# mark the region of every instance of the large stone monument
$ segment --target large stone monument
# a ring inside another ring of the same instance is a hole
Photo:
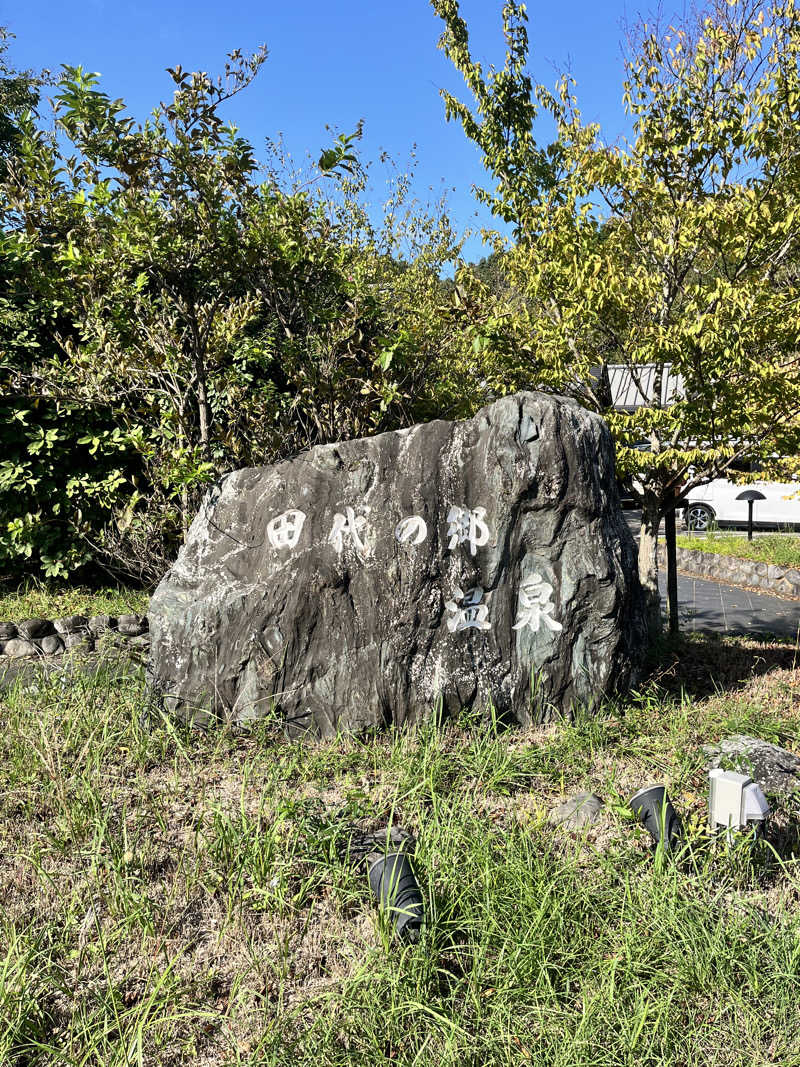
[[[534,392],[503,398],[462,422],[436,421],[405,430],[316,448],[275,466],[239,470],[221,479],[205,498],[177,560],[150,602],[151,686],[166,708],[198,723],[219,715],[241,724],[270,714],[293,735],[310,729],[321,735],[420,720],[441,703],[446,711],[492,700],[497,714],[523,722],[568,714],[626,685],[645,638],[633,540],[619,509],[611,438],[603,420],[569,400]]]

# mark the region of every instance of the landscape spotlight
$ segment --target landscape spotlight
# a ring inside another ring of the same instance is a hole
[[[368,874],[370,885],[380,904],[392,918],[396,930],[399,936],[407,941],[414,942],[418,941],[424,917],[423,900],[420,888],[408,857],[404,852],[400,851],[380,856],[374,859],[371,856]]]
[[[716,831],[721,827],[726,829],[730,841],[733,830],[753,829],[756,837],[763,829],[765,819],[769,813],[769,806],[761,789],[750,777],[731,771],[714,769],[709,772],[709,824],[712,831]]]
[[[681,822],[670,801],[664,785],[654,784],[645,787],[637,792],[629,801],[629,807],[644,825],[656,842],[662,842],[665,850],[671,850],[680,844],[683,832]]]

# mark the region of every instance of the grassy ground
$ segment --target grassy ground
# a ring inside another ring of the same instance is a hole
[[[290,744],[268,723],[248,737],[223,729],[191,736],[162,720],[143,733],[141,679],[110,682],[102,671],[67,688],[55,682],[0,698],[0,1061],[9,1065],[353,1065],[723,1065],[800,1064],[797,994],[800,971],[800,805],[780,806],[770,836],[755,852],[707,842],[702,828],[706,782],[700,745],[732,732],[749,732],[797,748],[800,731],[800,656],[786,645],[692,637],[666,652],[653,680],[628,704],[572,724],[505,732],[477,717],[369,739]],[[393,822],[411,832],[429,921],[421,943],[405,947],[393,941],[371,899],[364,871],[341,854],[353,823],[370,830]],[[665,781],[691,832],[692,847],[676,862],[654,861],[645,832],[627,817],[625,800],[651,779]],[[578,789],[598,791],[609,803],[602,821],[582,835],[555,829],[544,818],[551,805]]]
[[[712,531],[707,534],[696,534],[678,535],[677,545],[683,548],[739,557],[773,564],[785,567],[800,568],[800,537],[796,534],[773,534],[756,536],[752,541],[748,541],[746,535],[723,533]]]
[[[81,587],[59,587],[30,583],[16,588],[5,588],[0,583],[0,620],[13,622],[28,618],[57,618],[72,614],[83,614],[87,615],[106,614],[114,615],[147,612],[148,593],[119,587],[110,587],[98,590]]]

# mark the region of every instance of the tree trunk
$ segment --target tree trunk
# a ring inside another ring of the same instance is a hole
[[[668,609],[669,631],[672,636],[677,635],[679,631],[677,577],[676,538],[676,514],[674,505],[667,508],[664,517],[665,531],[667,602]]]
[[[644,591],[648,628],[651,639],[657,637],[661,631],[661,614],[658,584],[658,533],[661,517],[660,500],[656,495],[647,493],[643,500],[638,560],[639,578]]]
[[[204,459],[208,460],[210,456],[210,431],[211,411],[208,396],[204,360],[203,354],[198,354],[195,359],[195,370],[197,382],[197,398],[199,422],[199,441]]]
[[[185,398],[181,397],[177,406],[178,419],[177,424],[177,443],[182,450],[185,446],[187,437],[185,425]],[[185,485],[181,488],[180,495],[180,505],[181,527],[184,537],[188,531],[190,523],[189,510],[189,497],[188,490]]]
[[[181,490],[180,496],[181,504],[181,525],[183,536],[187,534],[190,525],[189,502],[189,494],[188,489],[184,486]]]

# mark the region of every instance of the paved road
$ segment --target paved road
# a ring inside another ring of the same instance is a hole
[[[752,593],[744,589],[702,579],[679,575],[678,582],[679,616],[681,629],[686,631],[709,630],[732,633],[741,632],[773,634],[800,640],[800,601],[787,600],[769,595]],[[663,572],[659,577],[663,611],[666,615],[666,580]]]
[[[741,588],[703,579],[679,575],[678,583],[679,614],[682,631],[709,630],[717,632],[774,634],[800,641],[800,602],[780,598],[761,593],[752,593]],[[639,512],[626,511],[626,517],[634,536],[638,537]],[[666,615],[666,578],[663,571],[659,577],[663,611]]]

